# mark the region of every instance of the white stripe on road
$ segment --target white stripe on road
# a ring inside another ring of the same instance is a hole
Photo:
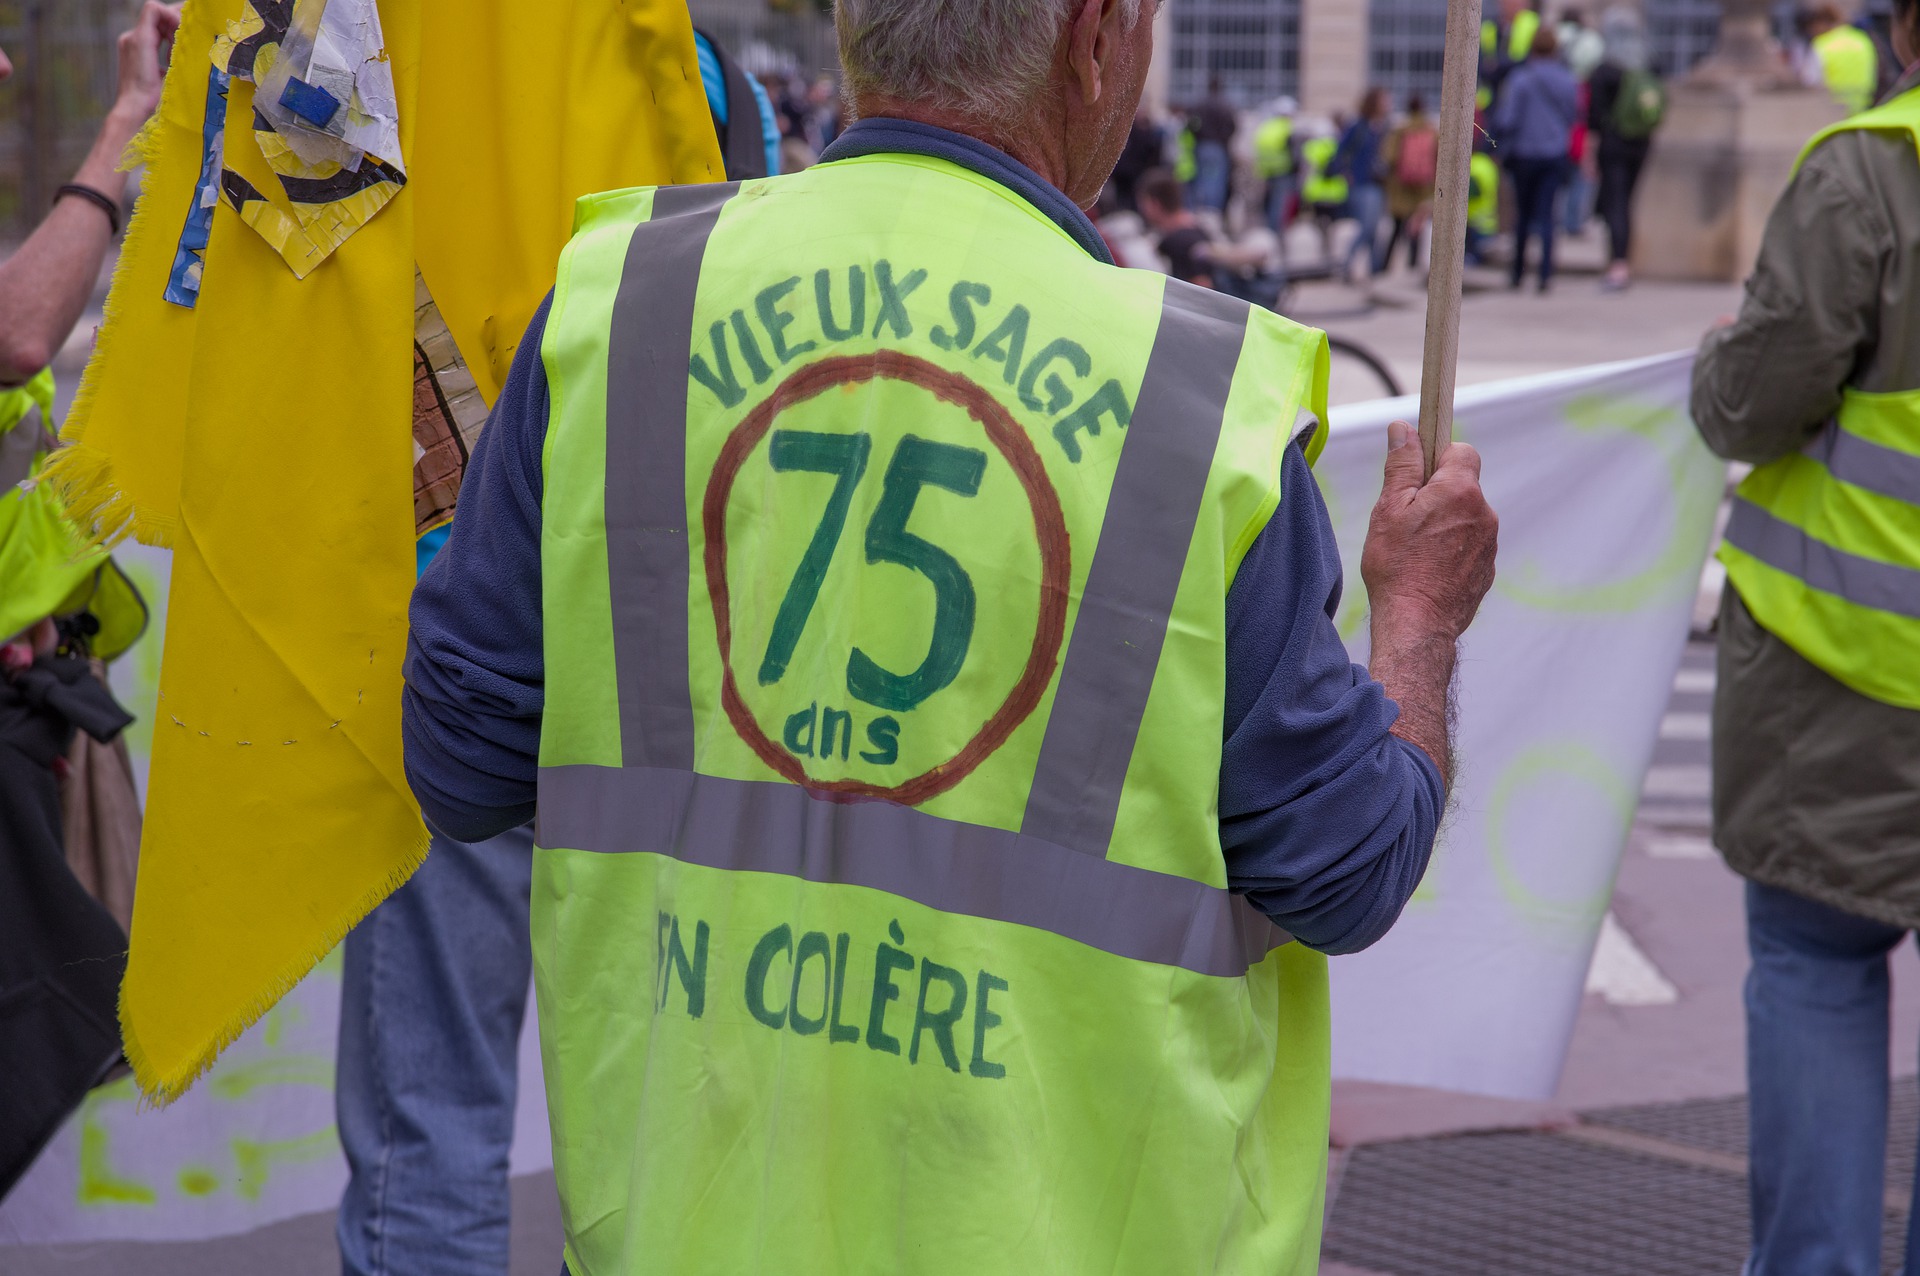
[[[1709,714],[1692,712],[1670,712],[1663,717],[1660,729],[1660,739],[1681,741],[1707,741],[1710,737],[1711,719]]]
[[[1586,983],[1586,992],[1601,996],[1610,1006],[1643,1007],[1675,1004],[1679,999],[1678,990],[1661,972],[1609,911],[1604,917]]]
[[[1643,788],[1644,797],[1663,799],[1688,799],[1705,800],[1711,797],[1711,769],[1705,765],[1670,765],[1653,767],[1648,772]]]
[[[1683,668],[1676,675],[1673,685],[1675,691],[1680,693],[1699,694],[1711,693],[1715,690],[1717,679],[1715,670],[1708,668],[1701,669]]]
[[[1718,856],[1709,838],[1699,836],[1673,834],[1651,837],[1646,844],[1646,853],[1652,858],[1675,860],[1711,860]]]

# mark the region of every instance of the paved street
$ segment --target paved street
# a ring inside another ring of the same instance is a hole
[[[1739,885],[1707,843],[1708,755],[1714,652],[1704,635],[1690,649],[1679,673],[1559,1092],[1551,1104],[1519,1104],[1395,1087],[1342,1083],[1336,1091],[1334,1194],[1327,1275],[1417,1276],[1456,1271],[1733,1272],[1744,1225],[1738,1102],[1685,1109],[1707,1135],[1639,1114],[1649,1105],[1730,1099],[1744,1088],[1739,990],[1745,964]],[[1643,285],[1624,295],[1601,295],[1591,275],[1577,273],[1592,244],[1571,251],[1573,269],[1549,298],[1494,288],[1469,297],[1462,337],[1461,384],[1662,353],[1690,346],[1715,317],[1738,306],[1736,288]],[[240,1237],[196,1245],[104,1245],[0,1250],[5,1276],[95,1276],[136,1271],[153,1276],[329,1276],[338,1270],[330,1217],[315,1215]],[[1411,391],[1417,386],[1424,316],[1416,280],[1401,276],[1363,291],[1327,283],[1305,286],[1294,300],[1297,315],[1376,349]],[[1650,1211],[1648,1228],[1668,1227],[1699,1242],[1668,1262],[1624,1256],[1611,1268],[1551,1257],[1557,1237],[1580,1225],[1579,1200]],[[558,1213],[549,1175],[516,1183],[513,1276],[551,1276],[558,1263]],[[1482,1266],[1456,1266],[1437,1240],[1431,1251],[1396,1249],[1396,1223],[1423,1229],[1448,1214],[1470,1219]],[[1911,1076],[1920,1023],[1920,972],[1903,952],[1896,980],[1896,1071]],[[1336,401],[1378,396],[1360,368],[1336,369]],[[71,394],[82,348],[62,360]],[[1618,1114],[1583,1123],[1577,1114],[1604,1111]],[[1612,1198],[1592,1185],[1615,1184]]]

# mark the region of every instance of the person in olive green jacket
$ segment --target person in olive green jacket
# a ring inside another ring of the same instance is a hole
[[[1773,214],[1739,320],[1709,335],[1696,368],[1692,411],[1705,440],[1722,456],[1760,466],[1736,503],[1725,552],[1733,577],[1722,607],[1713,768],[1715,840],[1730,866],[1746,877],[1751,968],[1747,983],[1753,1222],[1751,1273],[1879,1273],[1889,1086],[1889,955],[1920,922],[1920,703],[1920,545],[1920,285],[1920,135],[1898,122],[1920,122],[1920,0],[1897,0],[1894,43],[1906,71],[1872,128],[1834,133],[1813,147]],[[1905,1270],[1916,1271],[1916,1233]]]

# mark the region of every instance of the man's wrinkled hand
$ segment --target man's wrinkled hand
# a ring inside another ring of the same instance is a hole
[[[1390,425],[1384,489],[1374,510],[1360,568],[1375,616],[1454,640],[1467,630],[1494,581],[1499,522],[1480,486],[1481,459],[1475,448],[1457,443],[1446,448],[1432,477],[1423,480],[1423,452],[1415,431],[1404,421]]]

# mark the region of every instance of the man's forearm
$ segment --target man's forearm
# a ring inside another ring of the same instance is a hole
[[[1457,641],[1442,629],[1413,617],[1375,611],[1372,620],[1372,651],[1369,670],[1401,711],[1392,733],[1419,748],[1431,758],[1439,770],[1443,784],[1450,789],[1452,780],[1452,741],[1454,716],[1453,681],[1457,658]]]

